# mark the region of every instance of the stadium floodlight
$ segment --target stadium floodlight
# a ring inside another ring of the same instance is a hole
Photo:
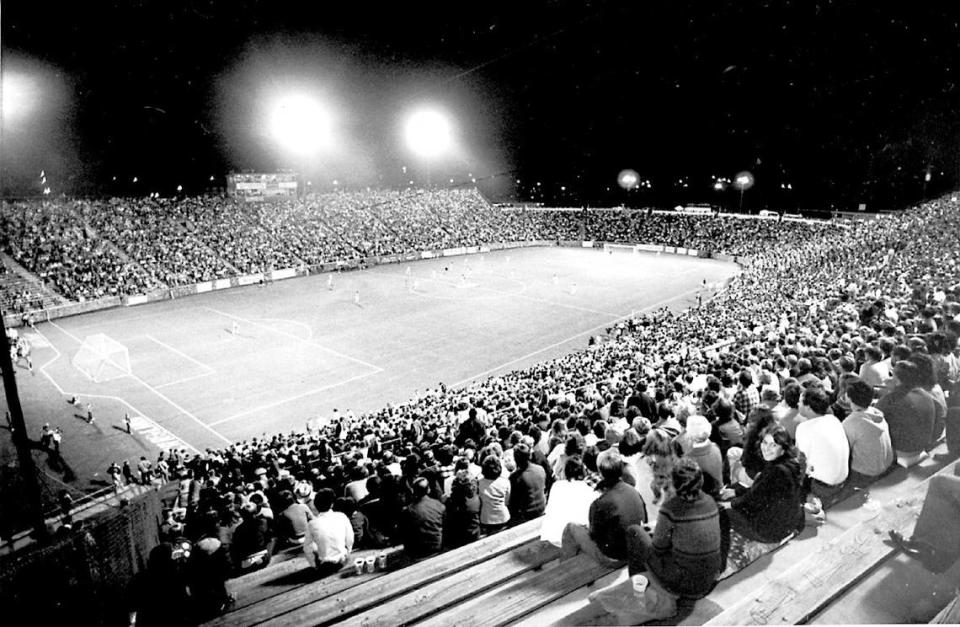
[[[422,158],[429,159],[438,157],[446,153],[453,147],[453,135],[452,126],[448,117],[438,110],[432,109],[422,109],[413,112],[407,117],[404,127],[404,135],[407,146],[413,153]]]
[[[637,172],[631,169],[623,169],[618,175],[618,184],[624,189],[628,191],[635,189],[640,183],[640,178]]]
[[[290,94],[276,100],[271,110],[269,122],[270,135],[285,149],[299,156],[309,156],[329,148],[332,144],[332,119],[328,110],[317,99],[304,94]]]

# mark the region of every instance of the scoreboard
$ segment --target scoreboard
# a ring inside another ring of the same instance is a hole
[[[299,178],[297,174],[292,172],[280,172],[276,173],[229,173],[226,178],[228,195],[248,201],[258,201],[276,199],[285,199],[297,196],[299,191]]]

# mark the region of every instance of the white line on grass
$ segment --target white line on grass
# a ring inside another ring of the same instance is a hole
[[[667,303],[684,298],[699,291],[699,287],[660,301],[643,308],[627,314],[619,316],[611,320],[580,332],[567,338],[529,353],[457,382],[450,384],[449,388],[457,388],[465,384],[490,374],[554,348],[560,346],[596,330],[607,327],[632,316],[636,313],[650,310],[662,306]]]
[[[215,372],[215,369],[201,362],[170,345],[159,340],[150,335],[146,335],[145,337],[163,347],[179,355],[201,367],[207,370],[211,373]]]
[[[269,409],[337,387],[358,380],[371,376],[378,373],[372,372],[354,376],[348,379],[299,394],[264,405],[249,409],[239,413],[217,421],[210,423],[211,426],[219,425],[261,411]]]
[[[512,292],[481,285],[475,285],[470,288],[505,296],[509,296],[567,309],[610,316],[616,315],[611,312],[597,310],[555,301],[528,296],[524,294],[528,286],[525,282],[514,279],[505,279],[521,284],[524,288],[519,292]],[[411,288],[409,292],[422,296],[430,298],[448,300],[456,300],[456,297],[446,297],[429,294]],[[456,287],[458,282],[437,277],[436,279],[431,278],[422,280],[443,283]],[[391,273],[367,271],[371,274],[390,277],[400,277]]]
[[[325,352],[338,356],[342,358],[368,367],[372,369],[376,372],[382,372],[383,368],[359,359],[321,345],[311,340],[305,340],[291,333],[274,328],[268,325],[263,325],[249,319],[238,316],[208,307],[200,307],[216,314],[254,326],[270,332],[300,341],[311,345]]]
[[[190,418],[203,428],[228,444],[232,444],[232,441],[213,429],[193,414],[165,395],[137,375],[131,374],[128,376],[159,397],[184,415]],[[79,343],[83,344],[79,338],[51,321],[50,324]]]
[[[216,372],[211,369],[210,371],[196,375],[184,378],[179,379],[158,385],[154,386],[156,390],[159,389],[171,386],[180,384],[199,379],[211,376]]]
[[[175,435],[167,429],[159,424],[154,420],[150,418],[142,411],[123,398],[111,395],[91,394],[83,392],[66,392],[52,376],[45,369],[59,359],[62,355],[60,351],[40,331],[35,331],[40,335],[48,342],[50,348],[56,353],[54,357],[38,368],[41,373],[45,376],[61,395],[78,396],[83,396],[89,398],[100,398],[114,400],[124,405],[130,409],[141,418],[150,423],[157,429],[168,434],[171,439],[176,441],[183,445],[179,448],[188,448],[194,452],[199,452],[199,450]],[[58,326],[54,324],[70,337],[75,337]]]

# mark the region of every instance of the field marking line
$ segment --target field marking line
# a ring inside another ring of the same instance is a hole
[[[312,341],[313,337],[313,329],[307,324],[296,320],[281,318],[256,318],[252,320],[258,320],[268,322],[284,322],[300,326],[306,329],[308,334],[304,341]]]
[[[65,391],[49,372],[45,369],[63,356],[61,352],[41,331],[35,331],[42,336],[48,343],[50,348],[57,354],[37,369],[42,373],[58,391],[61,395],[82,396],[89,398],[100,398],[114,400],[129,408],[142,419],[150,423],[152,427],[168,435],[170,439],[179,442],[182,448],[187,448],[196,453],[199,449],[177,436],[154,420],[150,418],[141,410],[125,399],[118,396]],[[63,331],[68,335],[75,338],[70,332]]]
[[[232,441],[213,429],[188,410],[184,408],[158,390],[153,386],[138,376],[131,373],[128,376],[165,401],[175,409],[191,419],[203,428],[227,444],[232,444]],[[79,343],[82,344],[82,340],[65,329],[51,321],[50,324]]]
[[[528,288],[528,283],[517,279],[508,278],[504,280],[512,281],[523,286],[522,290],[518,292],[511,292],[481,285],[473,285],[471,289],[481,290],[504,296],[519,298],[556,307],[609,316],[617,315],[611,312],[602,311],[530,296],[525,294]],[[444,300],[470,300],[449,296],[439,296],[416,291],[411,288],[407,291],[421,296]],[[423,280],[444,283],[456,287],[458,282],[438,277]],[[393,277],[393,273],[371,272],[371,274]]]
[[[637,313],[653,309],[675,300],[679,300],[697,292],[700,288],[696,288],[657,302],[640,309],[618,317],[573,335],[567,338],[541,348],[528,354],[514,359],[457,382],[450,384],[448,388],[457,388],[465,384],[505,368],[516,363],[520,362],[557,347],[597,330],[604,328],[633,316]]]
[[[279,335],[284,336],[305,343],[309,344],[323,351],[353,362],[363,365],[372,369],[376,372],[382,372],[383,368],[362,360],[323,346],[312,340],[306,340],[290,333],[265,325],[260,324],[251,319],[244,318],[239,316],[208,307],[204,306],[200,309],[205,309],[219,315],[251,325]]]
[[[176,348],[157,339],[150,335],[145,335],[146,338],[171,351],[179,355],[201,367],[207,370],[212,374],[215,370],[215,369],[199,361]]]
[[[203,378],[214,375],[216,372],[212,370],[211,371],[196,375],[184,378],[179,379],[158,385],[154,386],[156,390],[159,389]]]
[[[228,417],[210,423],[211,426],[215,426],[241,418],[250,414],[269,409],[337,387],[358,380],[371,376],[378,373],[373,372],[369,372],[352,377],[348,379],[331,384],[270,403],[246,410]]]

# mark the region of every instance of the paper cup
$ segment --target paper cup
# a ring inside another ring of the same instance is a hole
[[[384,551],[378,555],[377,560],[377,568],[380,570],[385,570],[387,566],[387,555]]]
[[[354,564],[355,574],[358,575],[362,574],[364,572],[364,568],[365,560],[362,558],[355,558]]]
[[[371,573],[376,572],[376,557],[373,556],[366,558],[366,572]]]

